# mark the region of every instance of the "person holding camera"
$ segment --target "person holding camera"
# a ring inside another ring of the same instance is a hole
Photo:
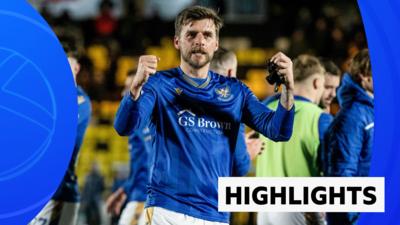
[[[263,137],[265,151],[261,155],[257,157],[256,172],[256,177],[303,177],[320,176],[320,171],[317,162],[318,149],[323,138],[326,130],[332,120],[331,116],[318,107],[321,98],[324,90],[324,77],[325,71],[317,58],[310,55],[299,55],[293,62],[293,66],[295,87],[294,91],[295,107],[295,116],[293,128],[293,134],[291,138],[288,142],[276,142],[272,141],[267,137]],[[288,212],[278,213],[264,212],[266,213],[258,213],[258,225],[290,225],[323,224],[324,219],[323,215],[315,213]],[[264,103],[270,108],[274,110],[279,104],[278,100],[281,96],[278,94],[267,99]]]

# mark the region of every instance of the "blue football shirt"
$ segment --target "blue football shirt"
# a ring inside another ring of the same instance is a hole
[[[241,122],[275,141],[286,141],[291,137],[294,115],[294,108],[288,111],[280,105],[275,112],[263,105],[245,85],[236,79],[222,76],[210,71],[202,84],[198,84],[187,77],[179,67],[170,70],[158,72],[152,76],[143,87],[141,95],[137,101],[133,100],[129,94],[124,97],[117,112],[114,127],[120,135],[131,135],[135,130],[139,130],[150,124],[155,133],[153,146],[154,150],[153,164],[151,168],[150,179],[147,202],[147,207],[156,206],[164,208],[208,221],[229,222],[229,213],[223,212],[218,212],[218,177],[232,176],[233,162]]]

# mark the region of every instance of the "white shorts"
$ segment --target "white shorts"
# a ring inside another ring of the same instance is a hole
[[[144,202],[130,201],[126,206],[122,212],[119,220],[118,225],[145,225],[144,206]]]
[[[326,224],[325,219],[325,217],[323,213],[316,213],[310,212],[312,213],[294,212],[259,212],[257,216],[257,225],[322,225]]]
[[[146,208],[146,225],[228,225],[228,223],[224,223],[218,222],[208,221],[196,218],[180,213],[179,213],[172,211],[159,207],[149,207],[151,208]]]
[[[50,200],[34,219],[28,225],[75,225],[77,222],[79,206],[81,204],[77,203],[67,202]]]

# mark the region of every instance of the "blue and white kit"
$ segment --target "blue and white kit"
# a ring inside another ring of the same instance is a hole
[[[294,107],[289,111],[279,104],[276,113],[262,104],[246,86],[235,78],[228,78],[209,71],[207,79],[199,84],[184,74],[180,68],[175,68],[170,70],[159,72],[152,76],[143,87],[141,95],[137,101],[133,100],[129,94],[124,97],[118,110],[114,125],[119,135],[130,135],[136,130],[140,130],[147,126],[154,132],[154,162],[151,169],[147,202],[146,207],[156,206],[204,220],[227,223],[229,219],[229,213],[223,212],[218,212],[218,177],[232,176],[234,154],[237,146],[240,124],[244,123],[265,136],[275,141],[286,141],[291,137],[294,114]]]

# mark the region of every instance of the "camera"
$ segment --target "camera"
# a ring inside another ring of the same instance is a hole
[[[267,70],[269,74],[266,78],[269,84],[274,85],[275,83],[275,92],[277,92],[281,84],[285,83],[284,77],[280,75],[279,74],[278,69],[279,71],[279,66],[273,62],[269,60],[267,64]]]

